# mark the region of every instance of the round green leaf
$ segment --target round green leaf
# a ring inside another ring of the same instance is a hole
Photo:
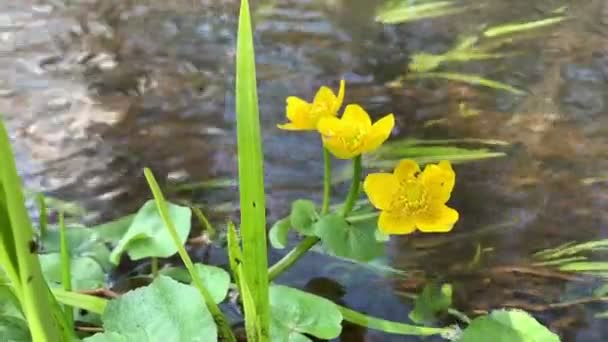
[[[25,320],[11,316],[0,316],[0,341],[21,342],[30,342],[31,338],[28,326]]]
[[[110,251],[103,240],[95,230],[89,228],[78,226],[70,226],[66,231],[66,235],[69,253],[71,258],[88,257],[95,259],[107,272],[111,269],[112,265],[109,260],[110,258]],[[41,241],[42,249],[41,253],[46,254],[60,253],[60,234],[59,230],[49,230],[45,236],[44,240]]]
[[[332,339],[339,336],[342,328],[341,323],[343,318],[341,313],[334,303],[324,298],[309,293],[285,286],[278,285],[270,286],[271,324],[271,331],[272,341],[298,342],[311,341],[302,334],[309,334],[322,339]]]
[[[293,201],[290,217],[291,225],[302,234],[309,236],[313,235],[313,230],[312,226],[318,217],[315,206],[314,202],[307,200],[300,200]]]
[[[560,342],[559,337],[541,324],[536,319],[526,312],[521,310],[497,310],[487,315],[476,318],[464,331],[460,341],[463,342],[474,342],[490,340],[494,342]]]
[[[159,341],[186,341],[201,342],[217,340],[217,328],[199,292],[193,287],[178,282],[168,277],[160,275],[148,286],[131,291],[120,297],[109,302],[103,315],[104,326],[106,333],[116,333],[109,336],[115,339],[99,339],[93,341],[121,341],[136,342]],[[117,339],[116,334],[121,335],[127,339]]]
[[[377,228],[375,223],[363,222],[356,224],[350,224],[341,216],[335,214],[331,214],[323,217],[313,225],[315,233],[321,240],[325,249],[334,255],[359,261],[369,261],[382,254],[384,250],[384,244],[376,240],[376,232]]]
[[[133,339],[130,340],[127,336],[118,333],[112,332],[105,332],[103,333],[98,333],[90,337],[84,339],[83,341],[90,342],[126,342],[133,341]]]
[[[285,218],[276,222],[271,228],[269,232],[269,239],[271,244],[273,248],[278,249],[283,249],[287,246],[288,242],[288,234],[291,227],[291,222],[289,218]]]
[[[210,293],[215,303],[220,303],[225,299],[229,289],[230,283],[230,276],[224,269],[217,267],[198,263],[194,265],[204,285]],[[168,276],[178,281],[186,283],[191,283],[191,278],[186,268],[180,267],[170,267],[161,270],[161,274]]]
[[[139,260],[144,258],[153,257],[166,258],[173,255],[178,251],[158,212],[155,202],[151,200],[143,205],[134,218],[126,233],[112,252],[110,259],[112,263],[118,264],[122,253],[127,252],[129,256],[132,260]],[[190,208],[167,203],[170,218],[173,222],[178,232],[181,243],[184,244],[191,230],[191,212]]]
[[[72,289],[75,290],[89,290],[104,287],[105,283],[105,274],[100,264],[92,258],[88,257],[79,257],[70,260]],[[62,281],[61,257],[59,253],[47,254],[39,255],[40,262],[44,277],[49,282],[59,285]]]

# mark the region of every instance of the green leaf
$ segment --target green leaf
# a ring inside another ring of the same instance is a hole
[[[314,202],[307,200],[302,200],[300,199],[293,202],[290,217],[291,225],[302,234],[309,236],[313,235],[314,232],[312,226],[318,218],[319,216],[316,211]]]
[[[32,341],[28,327],[28,326],[25,320],[11,316],[0,316],[0,341],[17,342],[28,342]]]
[[[101,224],[91,227],[91,229],[98,233],[99,237],[106,242],[114,244],[117,244],[129,228],[136,214],[131,214],[112,221]]]
[[[9,316],[17,318],[22,319],[24,318],[19,306],[19,302],[17,297],[16,297],[12,287],[7,285],[0,285],[0,316]]]
[[[289,287],[278,285],[270,286],[271,322],[271,331],[272,341],[298,342],[311,340],[301,334],[309,334],[322,339],[332,339],[338,337],[341,332],[342,315],[334,303],[324,298]]]
[[[315,233],[321,240],[325,249],[334,255],[359,261],[369,261],[382,254],[384,250],[384,244],[376,240],[376,232],[377,228],[376,221],[364,222],[353,224],[348,223],[343,217],[335,214],[330,214],[323,217],[313,225]]]
[[[124,341],[135,342],[158,341],[217,341],[217,329],[201,295],[196,289],[188,285],[182,284],[168,277],[160,275],[148,286],[131,291],[120,297],[109,302],[103,315],[104,327],[106,331],[105,336],[95,336],[84,341]],[[123,335],[123,339],[118,338],[117,334]]]
[[[409,2],[403,2],[396,6],[388,7],[381,9],[377,15],[376,20],[382,23],[389,24],[396,24],[443,16],[459,13],[467,10],[467,8],[450,1],[438,1],[429,3],[413,4]]]
[[[559,342],[560,340],[558,336],[539,323],[534,317],[522,310],[496,310],[488,315],[477,318],[464,330],[460,342],[475,342],[489,340],[496,342]]]
[[[53,288],[52,292],[58,302],[62,304],[71,306],[75,308],[83,309],[96,314],[101,314],[105,311],[108,301],[107,299],[95,296],[73,292],[63,290],[62,288]]]
[[[414,310],[409,314],[409,318],[414,322],[420,324],[431,324],[435,322],[438,314],[445,312],[452,305],[452,286],[449,284],[440,285],[434,283],[426,285],[421,295],[416,298]]]
[[[220,303],[225,299],[229,289],[230,283],[230,276],[224,269],[217,267],[198,263],[193,265],[197,270],[198,274],[207,290],[208,290],[215,303]],[[191,278],[188,272],[188,270],[182,267],[169,267],[161,270],[160,274],[168,276],[178,281],[186,283],[191,283]]]
[[[110,271],[112,267],[110,260],[110,251],[98,233],[94,229],[83,227],[73,226],[66,230],[68,248],[72,259],[82,257],[88,257],[93,259],[101,265],[105,271]],[[60,232],[57,230],[49,230],[44,238],[41,242],[43,249],[42,253],[47,254],[51,254],[60,253]]]
[[[166,258],[175,254],[177,250],[169,232],[168,232],[153,200],[148,200],[137,213],[126,233],[112,252],[110,258],[112,264],[118,264],[122,253],[127,252],[129,256],[132,260],[139,260],[144,258],[153,257]],[[190,208],[167,203],[170,218],[174,223],[179,235],[182,245],[186,240],[191,230],[191,212]]]
[[[134,339],[128,339],[130,338],[126,336],[118,333],[112,332],[107,332],[103,333],[98,333],[92,336],[85,339],[84,341],[91,342],[125,342],[134,341],[135,336],[131,337]]]
[[[75,290],[89,290],[104,287],[105,283],[105,273],[101,266],[98,262],[91,258],[87,257],[71,258],[72,288]],[[61,261],[61,257],[59,253],[48,254],[40,255],[39,258],[45,279],[49,282],[54,283],[59,286],[62,280]]]
[[[483,33],[485,37],[495,37],[512,34],[535,29],[552,25],[560,22],[567,18],[564,17],[556,17],[552,18],[548,18],[536,21],[529,22],[523,23],[513,23],[497,26],[492,27],[484,31]]]
[[[527,93],[522,90],[501,82],[481,77],[482,76],[448,72],[425,72],[421,73],[412,73],[406,76],[406,79],[411,80],[418,79],[439,78],[466,83],[474,85],[479,85],[494,89],[506,91],[518,95],[524,95]]]
[[[271,244],[273,248],[278,249],[283,249],[287,246],[288,242],[288,235],[291,228],[291,222],[289,218],[283,218],[285,219],[278,220],[271,228],[269,232],[269,239]]]
[[[244,307],[246,321],[254,322],[249,327],[255,327],[255,331],[247,328],[247,336],[249,340],[263,342],[269,341],[269,325],[270,319],[268,293],[268,282],[267,237],[262,138],[260,127],[260,118],[258,106],[255,55],[253,39],[253,31],[248,0],[242,0],[240,8],[236,49],[236,120],[237,132],[238,176],[243,259],[242,264],[242,283],[246,283],[252,295],[254,308],[247,303]]]

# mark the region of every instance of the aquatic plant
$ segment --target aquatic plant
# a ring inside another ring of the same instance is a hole
[[[173,341],[237,341],[233,327],[236,321],[219,306],[233,293],[236,305],[243,308],[247,341],[310,341],[311,337],[331,340],[341,334],[343,321],[394,334],[423,336],[440,335],[448,339],[469,342],[491,339],[514,341],[559,341],[558,337],[522,310],[499,310],[471,319],[452,308],[452,292],[450,284],[429,284],[417,299],[410,318],[414,324],[389,321],[364,314],[304,291],[275,283],[276,279],[316,245],[337,257],[365,263],[383,254],[390,234],[412,233],[416,228],[423,232],[448,233],[459,218],[457,211],[446,206],[455,183],[455,173],[450,163],[441,158],[436,165],[428,162],[422,173],[418,162],[408,159],[397,162],[393,173],[371,173],[362,183],[371,204],[381,211],[363,209],[361,195],[362,155],[380,151],[393,129],[394,119],[391,113],[373,124],[367,112],[360,105],[349,104],[340,117],[339,111],[344,97],[343,82],[337,96],[327,88],[321,88],[312,104],[289,97],[286,110],[289,122],[280,129],[315,131],[323,145],[324,174],[323,201],[320,206],[308,199],[294,200],[290,215],[275,223],[268,234],[274,248],[287,247],[287,235],[292,229],[305,238],[276,263],[268,268],[264,179],[253,40],[248,1],[241,2],[237,49],[237,127],[240,207],[241,213],[239,229],[230,221],[227,225],[227,246],[229,270],[194,262],[184,248],[191,231],[192,211],[206,230],[215,232],[202,211],[168,202],[150,169],[143,169],[154,199],[145,203],[137,213],[99,226],[89,228],[68,224],[61,213],[58,227],[48,227],[45,199],[39,198],[41,213],[39,243],[35,238],[25,207],[21,188],[4,127],[0,125],[0,265],[0,298],[7,298],[0,312],[0,333],[4,340],[33,341]],[[150,270],[144,285],[121,294],[99,286],[105,283],[105,273],[117,266],[125,254],[133,260],[150,260]],[[351,188],[341,205],[331,205],[332,156],[352,161]],[[389,163],[405,149],[417,148],[418,157],[438,158],[444,153],[455,155],[464,151],[430,146],[426,149],[401,142],[386,150]],[[178,255],[185,267],[159,267],[158,259]],[[446,312],[458,318],[461,325],[445,326],[434,318]],[[473,155],[477,159],[484,151]]]

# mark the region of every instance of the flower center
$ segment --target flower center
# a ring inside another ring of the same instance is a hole
[[[367,132],[363,127],[357,127],[353,129],[353,134],[351,135],[340,137],[342,143],[348,151],[353,152],[359,149],[362,144],[363,144],[364,138]]]
[[[392,208],[405,214],[410,214],[415,213],[426,208],[428,204],[427,191],[421,182],[417,180],[408,180],[400,184],[400,188],[396,197],[392,204]]]

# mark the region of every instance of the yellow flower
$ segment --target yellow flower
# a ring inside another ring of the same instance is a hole
[[[312,104],[298,97],[291,96],[286,99],[286,115],[290,122],[283,124],[279,124],[278,128],[286,130],[316,130],[319,119],[323,117],[335,117],[342,104],[344,96],[345,83],[342,79],[337,97],[330,88],[323,86],[317,91]]]
[[[393,128],[395,123],[393,114],[389,114],[382,118],[372,125],[371,119],[366,111],[360,105],[348,105],[341,119],[334,117],[324,117],[320,120],[317,128],[322,136],[324,146],[334,155],[338,158],[345,159],[349,159],[364,153],[370,152],[378,148],[383,142],[387,140]]]
[[[455,183],[455,174],[449,162],[444,160],[437,164],[430,164],[425,167],[424,171],[420,174],[420,168],[416,162],[411,160],[402,160],[397,166],[393,173],[376,173],[368,175],[364,182],[364,190],[373,205],[381,211],[378,222],[378,226],[382,232],[389,234],[408,234],[414,232],[416,228],[423,232],[449,232],[460,217],[457,211],[445,205],[449,198]]]

